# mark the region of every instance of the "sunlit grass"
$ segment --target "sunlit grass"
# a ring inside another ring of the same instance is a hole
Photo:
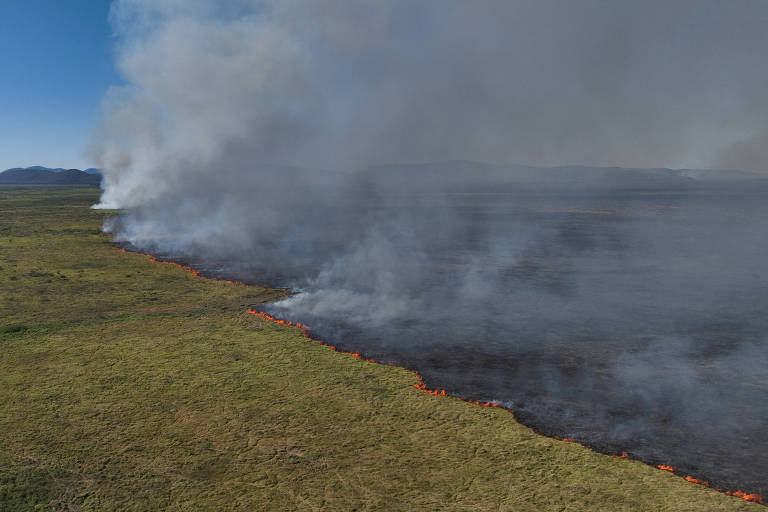
[[[245,312],[247,307],[277,298],[282,291],[202,280],[176,267],[152,263],[147,257],[116,251],[99,231],[104,213],[87,208],[97,200],[98,190],[87,188],[0,188],[0,510],[485,510],[539,511],[544,510],[764,510],[637,462],[596,454],[579,446],[541,437],[515,422],[509,413],[423,393],[413,387],[417,377],[402,369],[367,363],[305,340],[297,329],[279,326]]]

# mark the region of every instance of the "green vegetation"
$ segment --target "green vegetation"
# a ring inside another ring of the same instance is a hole
[[[413,387],[416,377],[402,369],[367,363],[305,340],[295,328],[280,326],[244,312],[246,307],[279,297],[282,291],[202,280],[174,266],[153,263],[145,256],[117,251],[99,231],[104,213],[86,208],[97,200],[97,190],[81,188],[0,188],[0,511],[33,510],[191,510],[509,510],[520,511],[565,510],[765,510],[636,462],[597,454],[582,447],[545,438],[516,423],[507,412],[422,393]]]

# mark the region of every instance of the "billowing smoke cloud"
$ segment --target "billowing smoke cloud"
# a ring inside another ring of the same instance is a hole
[[[109,186],[104,200],[127,205],[175,188],[175,169],[183,169],[183,181],[191,178],[193,168],[216,168],[219,175],[259,163],[293,164],[315,168],[357,168],[376,163],[469,159],[502,163],[616,165],[635,167],[721,167],[765,171],[765,89],[768,77],[760,50],[768,46],[764,24],[768,11],[763,1],[739,2],[725,9],[719,1],[637,2],[589,1],[585,2],[491,1],[478,4],[457,1],[387,2],[336,0],[327,2],[238,0],[234,2],[121,0],[114,5],[113,18],[122,40],[119,65],[129,85],[111,94],[104,140],[95,151],[108,172]],[[150,192],[139,184],[147,181],[155,183]]]
[[[519,410],[521,418],[548,432],[578,438],[608,450],[625,450],[652,463],[670,463],[730,487],[768,488],[768,449],[761,428],[768,421],[766,319],[760,307],[768,298],[766,182],[755,176],[692,170],[525,167],[576,164],[597,166],[767,169],[765,86],[768,75],[759,50],[768,47],[768,3],[743,1],[725,6],[719,1],[639,2],[452,1],[292,1],[120,0],[113,5],[113,20],[120,39],[119,66],[128,84],[111,91],[92,151],[105,173],[102,207],[127,209],[110,227],[120,240],[144,250],[186,259],[208,272],[294,288],[302,293],[269,307],[277,314],[312,325],[323,336],[373,357],[419,368],[430,383],[473,398],[502,400]]]

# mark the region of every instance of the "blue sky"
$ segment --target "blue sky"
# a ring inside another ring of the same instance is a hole
[[[114,41],[108,21],[110,0],[0,0],[0,170],[11,167],[36,165],[86,168],[91,165],[84,153],[101,100],[108,87],[120,83],[113,64]]]

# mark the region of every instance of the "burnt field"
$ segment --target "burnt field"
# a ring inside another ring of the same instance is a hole
[[[331,199],[310,203],[314,215],[301,215],[277,236],[254,244],[254,250],[236,257],[173,242],[174,234],[149,242],[118,225],[137,248],[188,262],[206,274],[295,289],[296,295],[265,308],[271,315],[309,325],[315,335],[343,349],[419,371],[430,387],[475,400],[499,402],[515,410],[517,419],[547,435],[575,439],[602,452],[625,453],[654,465],[663,464],[721,488],[763,493],[768,489],[768,441],[764,433],[768,418],[768,315],[768,240],[760,226],[768,225],[767,187],[761,181],[733,183],[714,181],[672,186],[668,183],[626,187],[493,186],[398,189],[355,185],[354,193],[313,195]]]
[[[751,0],[723,10],[718,2],[610,2],[496,1],[482,7],[470,2],[332,2],[319,8],[315,3],[244,0],[234,6],[203,0],[188,7],[144,0],[122,0],[116,29],[122,85],[109,92],[88,153],[103,173],[103,194],[94,208],[124,212],[103,229],[135,250],[188,265],[203,275],[285,288],[294,294],[257,311],[280,321],[310,325],[313,334],[342,349],[417,370],[428,386],[469,399],[504,403],[523,422],[551,436],[574,439],[606,453],[632,456],[720,488],[765,494],[768,489],[768,355],[765,307],[768,297],[768,136],[765,68],[756,49],[768,48],[766,3]]]

